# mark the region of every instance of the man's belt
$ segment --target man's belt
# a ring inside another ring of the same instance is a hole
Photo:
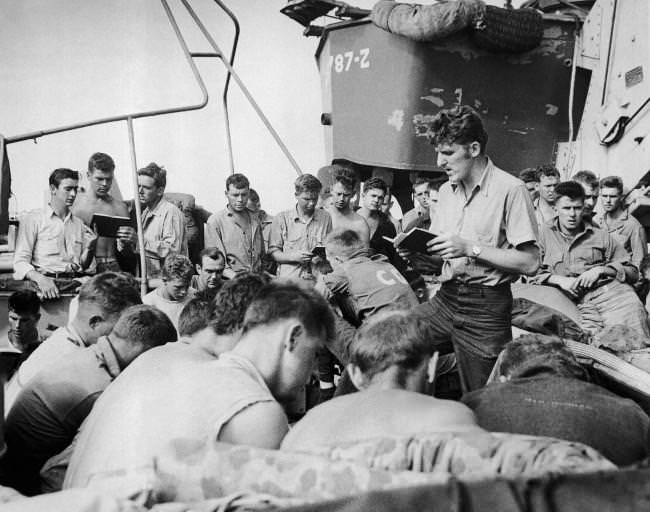
[[[78,278],[84,276],[84,273],[78,272],[69,271],[67,272],[42,272],[42,274],[48,277],[56,279],[73,279]]]

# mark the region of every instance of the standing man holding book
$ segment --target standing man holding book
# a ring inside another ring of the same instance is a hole
[[[503,346],[512,339],[511,322],[512,295],[510,285],[521,274],[532,275],[538,270],[540,257],[537,242],[537,224],[530,196],[523,182],[495,166],[485,152],[487,136],[480,116],[469,106],[462,106],[440,111],[432,123],[433,140],[438,155],[436,164],[448,174],[449,181],[440,188],[438,207],[433,215],[430,230],[438,236],[427,244],[429,254],[442,259],[441,288],[431,300],[418,306],[418,310],[432,320],[436,338],[441,342],[451,340],[458,364],[463,391],[476,389],[484,385]],[[410,257],[411,253],[402,250],[402,257]],[[418,260],[413,257],[413,264],[417,266]]]
[[[73,213],[83,221],[87,226],[91,226],[94,214],[122,217],[129,217],[129,213],[125,203],[111,195],[111,190],[114,178],[115,163],[108,154],[96,152],[88,160],[88,170],[87,175],[89,187],[80,193],[73,207]],[[108,271],[121,271],[117,256],[118,251],[132,255],[137,239],[136,231],[131,227],[123,226],[118,229],[117,238],[99,236],[95,256],[97,273]]]

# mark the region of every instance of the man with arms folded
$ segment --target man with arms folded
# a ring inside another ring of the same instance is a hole
[[[455,401],[437,399],[427,395],[427,382],[432,380],[435,364],[431,362],[434,348],[430,341],[433,334],[429,320],[410,311],[383,311],[369,319],[359,330],[350,348],[350,362],[348,370],[354,383],[360,392],[334,398],[314,408],[289,431],[282,444],[282,449],[308,452],[323,444],[332,445],[376,437],[408,435],[430,432],[463,432],[471,430],[480,430],[470,409]]]
[[[147,270],[147,279],[160,279],[165,258],[170,254],[181,254],[187,256],[187,243],[185,238],[184,215],[176,206],[163,198],[166,186],[166,170],[153,163],[138,171],[138,198],[143,209],[142,214],[142,219]]]
[[[288,428],[287,418],[280,402],[289,401],[309,379],[316,350],[332,332],[332,313],[325,301],[313,291],[307,291],[295,285],[270,284],[260,291],[246,312],[242,336],[233,350],[212,358],[187,344],[171,344],[175,350],[169,351],[166,346],[154,349],[136,360],[104,393],[82,427],[66,476],[64,487],[84,487],[95,475],[116,470],[135,469],[151,463],[153,458],[165,450],[171,441],[204,442],[217,441],[277,449]],[[160,357],[159,351],[167,352],[167,357]],[[158,364],[150,364],[148,360],[157,360]]]
[[[33,495],[39,492],[39,472],[44,463],[69,445],[97,399],[110,383],[139,355],[156,346],[175,341],[177,337],[175,328],[164,314],[151,306],[140,305],[128,308],[124,311],[110,333],[100,339],[93,345],[54,362],[35,375],[20,393],[8,413],[5,429],[6,452],[0,465],[0,472],[3,476],[2,483],[18,490],[24,494]]]
[[[271,240],[269,248],[271,255],[278,264],[277,276],[307,282],[312,285],[315,280],[312,270],[313,249],[317,246],[324,246],[327,235],[332,229],[331,216],[324,210],[316,207],[322,186],[320,181],[311,174],[304,174],[295,181],[295,195],[297,202],[294,208],[280,213],[274,218],[271,231]]]
[[[89,189],[79,194],[72,210],[74,214],[82,220],[86,225],[91,227],[92,219],[95,213],[112,216],[129,217],[129,213],[125,203],[113,197],[110,192],[113,184],[115,164],[112,158],[104,153],[93,153],[88,162],[88,176]],[[97,248],[95,252],[96,266],[96,272],[100,273],[108,270],[113,271],[121,271],[117,258],[117,251],[124,251],[132,256],[137,240],[137,236],[133,227],[121,226],[118,231],[117,238],[98,237]]]
[[[647,457],[650,421],[641,408],[631,400],[622,398],[601,387],[590,382],[588,373],[578,362],[571,351],[557,338],[535,334],[522,336],[506,346],[500,359],[498,381],[484,388],[465,395],[462,400],[475,412],[479,425],[489,431],[551,437],[585,444],[597,450],[614,463],[620,465],[628,465]]]
[[[333,199],[333,204],[327,210],[331,217],[333,230],[351,230],[356,231],[359,235],[361,240],[366,244],[369,242],[370,234],[366,220],[351,208],[350,202],[357,188],[357,177],[355,172],[351,169],[343,167],[337,167],[333,174],[333,184],[331,188],[331,192]]]
[[[542,265],[538,273],[531,281],[536,284],[552,285],[560,288],[577,304],[582,313],[581,328],[594,334],[604,327],[620,324],[626,325],[645,338],[650,338],[645,309],[630,285],[638,281],[638,269],[630,263],[629,256],[623,247],[610,234],[584,219],[584,208],[585,194],[582,186],[574,181],[560,183],[556,188],[556,207],[557,217],[553,223],[541,227],[539,242],[542,252]]]
[[[539,266],[539,251],[537,245],[537,224],[530,196],[523,182],[495,166],[486,154],[487,133],[478,114],[470,107],[462,106],[440,111],[432,123],[433,139],[438,154],[437,163],[448,175],[449,181],[440,187],[438,205],[432,219],[430,230],[438,236],[428,243],[428,253],[442,259],[441,288],[429,302],[421,304],[417,309],[432,320],[436,340],[441,342],[451,340],[458,364],[463,390],[472,390],[484,385],[503,346],[512,339],[511,322],[512,296],[510,284],[522,274],[533,275]],[[416,258],[402,250],[403,257],[410,258],[417,271],[427,257]]]
[[[604,229],[624,247],[629,256],[631,262],[639,269],[643,259],[647,254],[647,242],[644,228],[634,216],[630,215],[623,201],[623,180],[617,176],[609,176],[600,181],[600,195],[603,213],[594,216],[594,223]]]
[[[49,176],[50,202],[46,208],[26,215],[20,219],[14,256],[14,279],[19,280],[27,279],[35,283],[44,299],[59,298],[60,287],[75,289],[79,285],[75,280],[92,262],[97,242],[97,238],[93,232],[85,226],[82,220],[71,213],[71,209],[77,195],[79,176],[78,172],[64,168],[55,169]]]
[[[82,286],[79,293],[79,306],[74,316],[67,325],[56,330],[38,347],[22,365],[7,385],[5,397],[5,411],[8,411],[19,392],[37,373],[50,364],[97,342],[98,338],[109,333],[117,321],[123,310],[130,306],[141,304],[137,283],[131,275],[124,273],[106,272],[93,277]]]
[[[247,208],[250,190],[249,181],[243,174],[231,174],[226,181],[226,189],[225,193],[228,203],[225,209],[212,215],[207,221],[205,233],[206,246],[218,248],[225,256],[226,260],[223,276],[228,279],[233,278],[238,272],[251,271],[256,272],[261,270],[264,251],[264,240],[259,217]]]

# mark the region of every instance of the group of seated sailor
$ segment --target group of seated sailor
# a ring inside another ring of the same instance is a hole
[[[352,165],[336,164],[325,168],[331,183],[325,188],[316,176],[305,173],[295,180],[295,204],[273,217],[261,209],[260,197],[244,174],[231,174],[225,181],[226,206],[214,215],[178,194],[166,194],[166,170],[153,162],[138,171],[138,204],[116,197],[113,185],[115,165],[110,155],[95,152],[88,161],[87,187],[80,192],[78,171],[58,167],[49,176],[49,206],[20,218],[15,250],[13,292],[9,300],[9,331],[3,350],[17,352],[4,393],[6,450],[0,458],[0,483],[31,495],[84,486],[100,475],[142,467],[177,439],[316,453],[324,446],[382,437],[437,432],[504,432],[553,437],[590,446],[621,467],[647,458],[650,420],[641,406],[598,385],[560,338],[531,332],[512,340],[512,282],[552,287],[574,302],[581,313],[580,327],[588,337],[621,323],[650,345],[648,317],[644,304],[650,270],[645,231],[633,215],[635,194],[624,195],[623,180],[582,171],[566,182],[550,164],[522,171],[520,180],[499,169],[485,154],[487,139],[480,116],[468,106],[440,111],[432,125],[439,166],[449,179],[444,183],[421,174],[413,180],[414,208],[397,220],[392,215],[390,186],[376,175],[362,182]],[[68,321],[48,335],[40,325],[42,303],[73,293]],[[402,248],[395,237],[418,227],[435,235],[419,253]],[[439,388],[440,376],[451,367],[458,370],[458,401]],[[99,236],[96,221],[98,213],[124,221],[111,236]],[[309,383],[318,396],[302,400],[309,410],[297,413],[296,401]]]

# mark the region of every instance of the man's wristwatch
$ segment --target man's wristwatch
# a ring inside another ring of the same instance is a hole
[[[473,258],[478,258],[480,255],[482,251],[482,247],[478,245],[473,245],[471,249],[471,254]]]

